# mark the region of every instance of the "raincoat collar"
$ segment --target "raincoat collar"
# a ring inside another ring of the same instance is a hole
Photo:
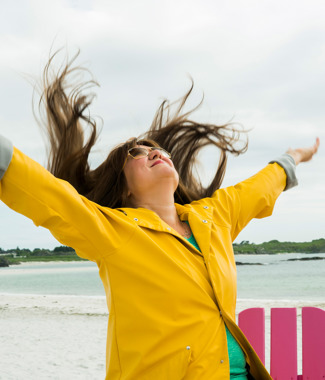
[[[210,250],[211,236],[211,230],[213,209],[214,208],[200,205],[192,206],[191,204],[187,205],[182,205],[175,203],[176,209],[181,221],[188,221],[193,234],[201,250],[200,254],[201,254],[208,260]],[[157,215],[154,211],[144,208],[122,208],[124,209],[117,209],[125,214],[129,218],[133,220],[138,226],[161,232],[169,233],[186,243],[189,247],[193,248],[192,244],[190,243],[183,237],[173,229]]]

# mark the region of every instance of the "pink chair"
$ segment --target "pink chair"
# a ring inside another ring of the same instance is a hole
[[[297,313],[295,308],[271,308],[271,322],[270,371],[271,377],[275,380],[325,380],[325,311],[321,309],[312,307],[302,307],[302,375],[297,375]],[[265,363],[265,314],[263,308],[251,308],[240,312],[238,318],[238,324],[250,342],[263,363]]]

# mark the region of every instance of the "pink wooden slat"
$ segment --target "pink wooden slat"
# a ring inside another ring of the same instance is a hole
[[[264,308],[250,308],[243,311],[239,313],[238,318],[238,325],[245,335],[259,357],[261,361],[265,364],[265,313]]]
[[[302,307],[302,343],[303,365],[303,380],[325,380],[325,311],[321,309],[313,307]]]
[[[275,380],[297,380],[297,320],[296,322],[297,313],[295,308],[271,308],[271,369],[270,373],[272,378]]]

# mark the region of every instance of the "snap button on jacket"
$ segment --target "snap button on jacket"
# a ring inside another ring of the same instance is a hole
[[[35,224],[49,229],[55,238],[63,244],[74,248],[79,256],[96,262],[106,291],[109,316],[107,339],[107,363],[106,380],[212,380],[229,379],[229,364],[226,339],[225,323],[244,351],[251,375],[256,379],[272,379],[235,322],[236,292],[236,268],[232,245],[233,240],[252,218],[261,218],[271,215],[275,201],[286,185],[285,171],[276,163],[268,165],[254,176],[232,187],[217,190],[211,198],[205,198],[186,205],[175,205],[181,220],[188,221],[199,246],[201,253],[164,222],[152,211],[141,208],[112,209],[100,206],[79,195],[69,183],[56,178],[34,161],[15,148],[12,160],[0,184],[0,197],[9,207],[33,220]],[[208,280],[197,269],[198,255],[202,255],[217,303],[206,293],[203,282]]]

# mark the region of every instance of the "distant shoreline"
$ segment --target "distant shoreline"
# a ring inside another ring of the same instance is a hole
[[[313,240],[310,242],[281,242],[277,240],[273,240],[259,244],[252,243],[248,241],[243,241],[240,243],[234,243],[233,246],[235,254],[272,254],[293,253],[316,254],[325,252],[325,238],[320,238],[322,239]]]
[[[248,241],[243,241],[240,243],[234,243],[233,246],[235,256],[238,256],[242,254],[253,255],[257,255],[261,254],[266,255],[272,255],[289,253],[304,254],[321,254],[325,253],[325,239],[321,238],[310,242],[281,242],[277,240],[273,240],[259,244],[252,243]],[[21,249],[18,247],[15,249],[4,250],[0,248],[0,267],[7,267],[13,265],[18,265],[24,262],[36,263],[37,262],[61,262],[88,261],[79,257],[71,247],[63,246],[59,246],[52,250],[36,248],[32,251],[29,249]]]
[[[47,264],[55,264],[53,263],[60,264],[69,263],[92,262],[88,260],[83,259],[79,259],[71,260],[73,259],[66,260],[62,260],[62,258],[55,258],[52,260],[39,258],[39,259],[26,260],[9,264],[9,265],[5,267],[23,266],[27,266]],[[285,259],[284,261],[292,262],[295,261],[308,261],[325,260],[325,255],[325,252],[310,253],[300,252],[280,252],[279,255],[291,254],[304,255],[317,255],[316,256],[306,257],[307,256],[302,257]],[[263,263],[252,263],[237,261],[236,259],[236,266],[247,265],[263,265]],[[251,254],[243,253],[235,254],[235,258],[239,260],[241,256],[251,256]],[[267,255],[271,256],[278,255],[274,253],[270,254],[264,253],[263,256],[267,256]],[[255,254],[252,256],[256,256],[259,254]],[[319,256],[319,255],[324,255],[324,257]],[[1,270],[1,265],[0,269]]]
[[[0,267],[7,267],[13,265],[19,265],[23,263],[34,263],[57,262],[74,262],[89,261],[80,257],[79,257],[73,249],[69,247],[61,246],[62,247],[57,247],[52,251],[45,249],[39,249],[37,248],[32,251],[28,249],[11,249],[6,251],[0,250]]]
[[[36,265],[34,266],[45,264],[55,264],[53,263],[59,264],[72,263],[72,264],[76,263],[85,262],[90,262],[92,261],[84,260],[71,260],[67,261],[59,260],[54,260],[52,261],[23,261],[19,263],[15,264],[11,264],[10,266],[29,266]]]

